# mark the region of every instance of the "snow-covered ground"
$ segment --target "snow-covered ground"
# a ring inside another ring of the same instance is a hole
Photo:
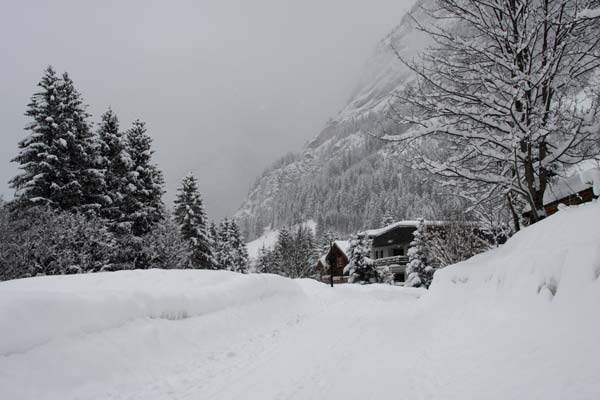
[[[74,276],[36,278],[0,283],[0,399],[329,399],[545,399],[599,399],[600,390],[600,203],[566,209],[515,236],[504,247],[438,272],[430,291],[379,285],[342,285],[332,288],[310,280],[291,280],[269,275],[242,275],[220,271],[133,271]]]

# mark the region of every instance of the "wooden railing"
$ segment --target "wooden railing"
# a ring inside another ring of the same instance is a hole
[[[405,265],[407,264],[409,260],[408,256],[394,256],[392,257],[388,257],[376,259],[374,261],[374,266],[377,267],[393,265]]]

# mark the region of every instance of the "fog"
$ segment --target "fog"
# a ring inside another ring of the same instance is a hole
[[[397,24],[412,0],[279,0],[113,1],[1,1],[0,26],[1,75],[0,80],[0,192],[6,199],[13,196],[7,182],[17,171],[17,166],[9,161],[17,154],[17,143],[25,134],[25,108],[45,67],[50,63],[59,72],[68,71],[89,107],[94,123],[109,105],[117,112],[124,130],[137,117],[147,122],[149,133],[154,139],[155,159],[166,175],[167,204],[172,201],[179,180],[188,170],[197,174],[210,218],[217,219],[233,213],[241,203],[250,186],[263,169],[286,152],[300,150],[303,143],[318,133],[327,119],[344,106],[364,64],[377,42]]]

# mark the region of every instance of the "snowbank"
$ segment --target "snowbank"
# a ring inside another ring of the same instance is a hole
[[[121,326],[131,321],[142,318],[181,319],[205,314],[258,301],[275,296],[294,296],[302,293],[297,283],[291,280],[269,274],[245,275],[225,271],[183,270],[136,270],[80,275],[40,277],[9,281],[0,283],[0,326],[4,328],[0,334],[0,355],[20,353],[47,342],[67,336],[86,334]]]
[[[428,297],[428,301],[441,302],[463,299],[495,301],[501,299],[520,308],[525,304],[533,303],[562,305],[572,309],[582,306],[593,300],[596,307],[600,302],[600,201],[572,207],[566,207],[554,215],[518,233],[503,246],[492,251],[478,255],[466,261],[436,272]]]
[[[598,307],[600,303],[600,202],[567,208],[532,226],[524,229],[499,248],[436,272],[430,290],[420,301],[420,317],[413,322],[419,326],[430,357],[427,366],[438,370],[434,398],[455,399],[474,398],[499,399],[600,399],[600,384],[598,372],[600,368],[600,322]]]

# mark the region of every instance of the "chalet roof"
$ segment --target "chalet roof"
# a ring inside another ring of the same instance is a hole
[[[600,195],[597,191],[600,183],[600,168],[590,168],[592,169],[585,170],[565,178],[561,178],[554,183],[549,185],[544,195],[544,204],[548,204],[565,198],[571,195],[579,193],[587,189],[596,187],[594,195]]]
[[[395,222],[385,227],[376,229],[370,229],[360,233],[365,234],[369,237],[373,239],[386,233],[393,230],[404,227],[407,228],[415,228],[419,225],[419,220],[405,220],[401,221]],[[447,222],[442,221],[424,220],[424,225],[443,225],[447,223]]]
[[[361,233],[366,235],[371,238],[374,238],[399,227],[417,227],[419,223],[419,220],[406,220],[402,221],[395,222],[382,228],[367,230]]]
[[[549,184],[544,194],[544,206],[567,198],[573,195],[578,194],[593,187],[594,193],[596,196],[600,195],[600,168],[596,167],[577,172],[570,176],[560,178],[554,182]],[[530,207],[529,205],[525,207],[525,212],[530,211]]]
[[[373,238],[372,245],[374,248],[402,244],[407,244],[411,243],[414,239],[414,233],[417,229],[417,226],[413,225],[398,225],[393,228],[386,231]]]
[[[342,240],[335,240],[334,243],[342,252],[348,259],[349,257],[349,251],[351,246],[350,241]]]

